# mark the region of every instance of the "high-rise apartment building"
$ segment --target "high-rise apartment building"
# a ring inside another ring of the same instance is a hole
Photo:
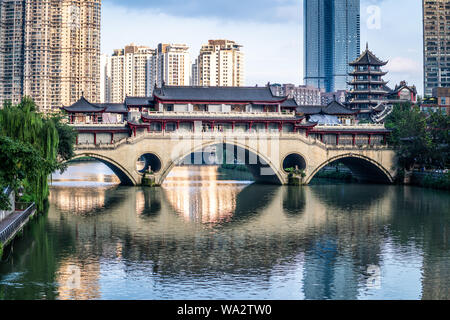
[[[112,78],[111,80],[112,72],[111,74],[112,68],[111,64],[112,60],[112,57],[106,54],[102,54],[100,60],[100,103],[110,103],[111,101],[111,92]]]
[[[450,0],[423,0],[423,18],[424,40],[424,85],[425,95],[431,96],[434,88],[441,87],[450,87]]]
[[[244,53],[240,50],[241,46],[232,41],[226,40],[209,40],[207,44],[202,46],[199,56],[193,69],[197,74],[193,74],[193,78],[198,80],[197,81],[196,85],[205,86],[233,86],[238,87],[244,85]]]
[[[126,96],[151,96],[154,85],[154,76],[155,50],[145,46],[138,46],[131,44],[122,49],[115,50],[111,58],[111,85],[110,102],[115,103],[123,102]]]
[[[331,92],[339,90],[346,90],[348,87],[347,83],[349,79],[348,73],[351,72],[348,63],[355,60],[360,55],[360,0],[304,0],[304,79],[306,85],[316,87]]]
[[[101,0],[0,0],[0,103],[7,101],[18,103],[24,95],[33,98],[40,110],[44,112],[50,111],[64,105],[70,105],[79,99],[82,94],[91,101],[96,102],[100,100],[99,80],[100,76],[100,30]]]
[[[189,52],[189,47],[184,44],[158,44],[154,61],[155,65],[154,80],[158,87],[162,87],[164,83],[167,86],[189,86],[191,81],[191,64]]]

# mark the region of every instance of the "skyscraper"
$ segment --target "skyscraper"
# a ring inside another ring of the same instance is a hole
[[[304,79],[306,85],[324,89],[328,92],[348,89],[347,83],[349,79],[348,73],[351,71],[348,64],[359,56],[360,52],[360,0],[304,0]]]
[[[423,0],[423,17],[424,39],[424,85],[425,95],[431,96],[433,88],[440,87],[450,87],[450,0]]]
[[[122,49],[116,50],[111,58],[111,89],[110,102],[117,103],[123,102],[126,96],[151,96],[154,84],[154,64],[155,50],[145,46],[138,46],[131,44]]]
[[[96,102],[100,101],[100,28],[101,0],[0,0],[0,104],[8,100],[14,103],[19,102],[24,95],[33,98],[40,110],[44,112],[50,111],[64,105],[69,105],[78,100],[82,93],[91,101]]]
[[[154,81],[159,88],[164,84],[168,86],[189,86],[191,81],[191,73],[192,69],[189,52],[189,47],[184,44],[159,44],[156,49],[155,62],[155,68]]]
[[[244,86],[244,53],[240,50],[241,46],[230,40],[209,40],[207,44],[203,45],[200,51],[199,57],[196,61],[196,65],[193,69],[193,72],[199,73],[192,77],[198,81],[197,85],[204,86]]]

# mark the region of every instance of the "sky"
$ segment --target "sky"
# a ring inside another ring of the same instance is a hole
[[[102,53],[112,54],[113,50],[132,43],[154,47],[159,43],[181,43],[189,45],[192,62],[198,56],[201,46],[211,39],[224,39],[233,40],[242,45],[245,56],[245,69],[246,85],[264,85],[268,83],[284,83],[303,84],[303,0],[119,0],[102,0]],[[403,80],[417,87],[419,94],[423,94],[423,76],[422,7],[421,0],[361,0],[361,50],[368,43],[371,50],[380,58],[389,62],[385,69],[389,73],[385,78],[391,88]]]

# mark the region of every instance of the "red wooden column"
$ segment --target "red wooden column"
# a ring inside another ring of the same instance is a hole
[[[339,145],[339,142],[340,134],[336,134],[336,145]]]
[[[211,132],[215,132],[214,131],[215,122],[213,121],[210,122],[211,128]]]
[[[353,146],[357,145],[356,144],[356,134],[354,134],[352,135],[353,141]]]
[[[133,127],[134,137],[136,137],[136,127]]]
[[[150,120],[148,123],[147,132],[149,133],[150,132],[151,122]]]
[[[369,134],[368,145],[370,146],[371,145],[372,135],[373,134]]]
[[[112,132],[111,135],[111,144],[115,143],[114,142],[114,132]]]
[[[253,126],[253,122],[251,121],[250,120],[249,127],[249,131],[251,131]]]
[[[235,123],[233,120],[232,125],[232,132],[236,131],[235,130]]]
[[[162,132],[165,132],[166,126],[166,121],[162,121]]]
[[[177,132],[179,129],[180,125],[180,121],[177,121]]]
[[[97,143],[97,136],[95,132],[94,134],[94,145],[98,144]]]
[[[76,145],[78,145],[79,138],[79,134],[77,134],[76,137]]]
[[[265,125],[265,130],[268,131],[269,124],[266,120]]]

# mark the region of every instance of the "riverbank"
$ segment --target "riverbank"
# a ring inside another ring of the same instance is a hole
[[[425,188],[444,190],[450,190],[450,173],[446,173],[424,172],[414,172],[412,176],[411,183],[412,185],[419,186]]]

